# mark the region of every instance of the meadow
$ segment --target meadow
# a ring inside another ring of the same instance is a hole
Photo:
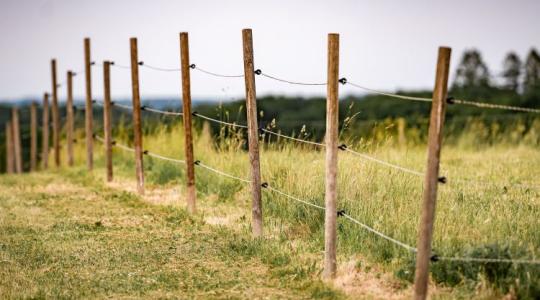
[[[338,218],[338,263],[341,274],[337,283],[328,285],[319,281],[322,264],[324,212],[265,189],[263,195],[264,240],[254,243],[249,236],[250,192],[248,185],[198,167],[195,172],[200,212],[194,219],[215,226],[203,232],[226,231],[241,236],[234,244],[255,259],[271,266],[277,277],[293,282],[292,290],[309,291],[301,297],[323,298],[356,297],[362,295],[374,298],[409,297],[414,268],[414,254],[377,236],[344,218]],[[520,142],[475,143],[483,133],[478,128],[472,132],[445,143],[442,153],[441,173],[449,181],[439,188],[433,246],[435,254],[442,256],[524,259],[536,259],[540,254],[540,188],[536,179],[540,174],[540,150],[521,135]],[[416,244],[423,178],[380,165],[345,152],[339,152],[338,208],[371,227],[409,245]],[[540,294],[540,265],[437,261],[431,267],[433,297],[445,299],[464,298],[498,298],[508,295],[524,299],[538,298]],[[324,206],[324,151],[316,147],[268,136],[262,136],[261,167],[263,181],[279,190],[314,204]],[[206,122],[198,127],[195,139],[195,158],[207,165],[242,178],[249,178],[248,158],[243,131],[224,127],[212,130]],[[426,147],[421,142],[400,143],[391,126],[382,127],[382,132],[364,140],[356,137],[344,126],[340,139],[351,148],[379,159],[421,172],[425,167]],[[146,201],[183,212],[185,166],[145,156],[146,185],[150,191],[173,191],[172,196],[160,193]],[[183,159],[183,135],[180,120],[169,120],[163,125],[145,126],[144,149],[172,158]],[[134,165],[132,154],[116,148],[114,154],[115,188],[134,190]],[[104,162],[101,145],[96,143],[96,163],[98,167],[90,177],[84,170],[84,145],[77,144],[76,159],[79,165],[75,176],[99,182],[93,192],[99,196],[103,192]],[[114,130],[116,142],[131,145],[131,130],[120,123]],[[62,170],[56,176],[73,176],[74,171]],[[364,287],[370,280],[376,282],[376,290]],[[197,243],[198,236],[189,241]]]

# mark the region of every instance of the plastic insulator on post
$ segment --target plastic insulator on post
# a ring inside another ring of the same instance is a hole
[[[189,66],[191,69],[195,69],[196,68],[196,64],[192,64]]]
[[[96,134],[92,134],[92,138],[95,139],[96,138]]]
[[[91,61],[93,62],[90,62],[90,65],[95,65],[95,61]]]
[[[347,145],[346,144],[342,144],[338,146],[339,149],[343,151],[345,151],[347,149]]]
[[[148,153],[148,150],[143,150],[143,154],[146,155],[148,155],[149,151]]]
[[[198,165],[202,162],[199,160],[195,160],[194,163],[196,165]]]
[[[139,108],[143,111],[145,111],[147,107],[147,106],[144,105]]]
[[[262,73],[261,69],[257,69],[253,72],[257,75],[261,75]]]
[[[111,101],[110,104],[112,106],[114,106],[116,103],[113,101]]]
[[[343,85],[345,85],[347,83],[347,79],[344,77],[340,79],[337,81]]]
[[[197,111],[195,111],[191,113],[193,117],[194,116],[197,116],[198,112],[197,114]]]
[[[446,100],[447,104],[455,104],[455,98],[451,96],[448,96]]]
[[[432,256],[431,254],[430,260],[431,262],[435,262],[439,261],[439,256],[435,254],[433,254]]]
[[[77,144],[75,143],[77,143],[77,139],[73,139],[73,143]]]
[[[338,210],[337,212],[337,216],[340,217],[344,216],[346,212],[344,211],[346,210]]]
[[[115,65],[115,62],[114,61],[110,61],[109,64],[111,65]]]
[[[438,182],[444,184],[448,183],[447,182],[447,178],[444,176],[442,176],[438,178]]]
[[[269,186],[267,182],[263,182],[261,185],[261,187],[265,188],[269,188],[267,187]]]
[[[145,64],[143,63],[145,62],[141,61],[137,63],[139,64],[138,65],[142,66]]]
[[[111,144],[111,145],[115,146],[113,145],[116,145],[116,141],[112,141]]]
[[[97,101],[98,100],[94,99],[90,102],[95,103],[97,103]]]

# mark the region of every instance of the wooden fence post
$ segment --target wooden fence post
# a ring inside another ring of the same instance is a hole
[[[67,162],[68,166],[73,166],[74,162],[73,152],[74,132],[74,119],[73,102],[72,83],[73,75],[72,71],[67,71],[67,91],[66,114],[66,129],[67,151]]]
[[[261,237],[263,233],[262,206],[261,191],[261,178],[260,171],[259,148],[258,137],[259,139],[259,131],[257,117],[256,92],[254,65],[252,29],[242,29],[243,44],[244,70],[246,97],[247,124],[248,128],[248,136],[249,156],[251,168],[252,211],[252,232],[255,237]]]
[[[189,46],[188,33],[183,31],[180,35],[180,45],[181,67],[182,92],[183,112],[183,122],[185,134],[185,153],[187,177],[186,187],[187,197],[187,203],[188,211],[192,214],[196,212],[196,191],[195,182],[194,159],[193,147],[192,126],[191,103],[190,75]]]
[[[104,94],[104,107],[103,111],[104,131],[105,151],[106,161],[106,165],[107,181],[110,182],[113,180],[112,145],[111,113],[111,105],[110,82],[110,61],[103,61]]]
[[[15,163],[15,172],[19,174],[23,172],[22,152],[21,139],[20,127],[18,107],[12,107],[12,134]]]
[[[57,85],[56,60],[52,58],[51,63],[52,90],[52,105],[53,139],[54,157],[55,164],[58,168],[61,164],[60,159],[60,120],[58,104]]]
[[[438,58],[436,72],[435,86],[433,94],[428,137],[427,169],[425,176],[423,198],[422,212],[419,225],[417,245],[418,250],[416,264],[414,294],[414,299],[426,299],[428,286],[429,272],[429,264],[431,256],[431,245],[438,185],[439,181],[439,168],[443,126],[445,119],[448,77],[451,52],[451,48],[440,47],[438,53]]]
[[[30,126],[31,124],[30,132],[31,136],[30,151],[30,171],[36,171],[37,169],[37,114],[37,104],[33,101],[30,107]]]
[[[50,126],[49,109],[49,94],[44,92],[43,100],[42,123],[42,155],[41,157],[44,171],[48,168],[49,152],[49,130]]]
[[[325,181],[325,247],[324,270],[323,276],[328,279],[334,277],[336,272],[336,246],[337,190],[337,170],[338,136],[338,111],[339,105],[338,101],[339,65],[339,34],[328,34],[328,55],[327,78],[327,101],[326,124],[326,132],[325,136],[326,150]]]
[[[12,123],[11,118],[6,124],[5,130],[6,130],[5,136],[6,140],[6,173],[9,174],[13,174],[15,171],[15,167],[13,143],[13,136]]]
[[[86,141],[87,163],[87,169],[92,172],[93,168],[93,111],[91,81],[91,67],[92,63],[91,61],[90,42],[90,38],[84,38],[84,50],[85,70],[86,92],[85,115],[85,131]]]
[[[141,109],[139,87],[138,56],[137,39],[133,37],[130,40],[131,66],[132,90],[133,125],[134,131],[135,160],[136,166],[137,189],[140,194],[144,194],[144,184],[143,161],[142,137],[141,124]]]

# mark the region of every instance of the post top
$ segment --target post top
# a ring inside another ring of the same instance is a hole
[[[328,33],[328,36],[337,37],[339,37],[339,33]]]

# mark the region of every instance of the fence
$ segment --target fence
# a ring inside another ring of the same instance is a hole
[[[382,238],[416,255],[415,294],[416,299],[424,299],[427,295],[428,269],[429,263],[441,260],[456,261],[527,264],[540,264],[538,260],[522,260],[440,256],[432,252],[431,245],[438,185],[464,181],[459,179],[447,178],[439,174],[439,165],[442,135],[447,105],[466,105],[489,109],[498,109],[529,113],[540,113],[540,109],[502,105],[447,97],[447,90],[451,49],[444,47],[439,48],[433,98],[414,97],[378,91],[339,77],[339,34],[328,34],[328,66],[327,83],[294,81],[267,74],[260,69],[255,69],[252,30],[246,28],[242,33],[243,40],[244,74],[222,74],[201,68],[190,62],[189,55],[188,33],[180,33],[180,68],[165,68],[150,65],[139,60],[137,38],[130,38],[130,66],[121,65],[111,61],[96,63],[91,61],[90,40],[84,38],[85,107],[86,164],[89,172],[93,170],[93,140],[103,143],[105,151],[107,181],[113,180],[113,162],[112,151],[113,146],[134,154],[138,193],[144,194],[143,155],[186,166],[186,196],[187,208],[190,213],[196,213],[195,169],[199,168],[250,185],[252,201],[252,228],[254,237],[263,236],[263,215],[261,190],[265,189],[311,208],[325,211],[325,243],[324,276],[331,279],[336,273],[336,237],[337,218],[341,217]],[[422,172],[391,163],[352,149],[348,145],[338,143],[338,93],[340,84],[401,100],[431,103],[431,110],[428,137],[428,155],[426,171]],[[424,179],[423,203],[417,245],[409,245],[373,228],[344,211],[338,209],[337,178],[338,151],[350,154],[373,163]],[[256,76],[294,85],[327,86],[326,136],[324,142],[306,140],[276,132],[259,126],[257,121]],[[273,186],[271,182],[264,182],[261,177],[259,155],[259,133],[264,133],[325,149],[326,153],[325,176],[325,207],[284,192]],[[227,126],[247,130],[251,178],[243,178],[227,173],[195,159],[192,132],[192,117]],[[244,78],[246,91],[247,124],[239,124],[223,121],[192,111],[191,98],[191,81],[190,74],[194,70],[210,76],[225,78]],[[67,89],[67,102],[65,119],[68,165],[74,165],[73,153],[74,109],[72,93],[72,78],[81,72],[67,71],[67,82],[57,83],[56,59],[51,61],[51,94],[45,92],[43,99],[42,147],[41,152],[42,169],[48,169],[49,151],[49,128],[52,124],[53,158],[56,166],[60,166],[60,118],[57,89],[65,85]],[[175,117],[182,117],[185,136],[185,160],[168,157],[143,149],[142,120],[141,111]],[[181,78],[183,108],[181,112],[167,111],[141,105],[139,86],[139,67],[162,72],[180,72]],[[17,107],[12,109],[12,119],[6,127],[7,173],[22,173],[22,166],[20,133]],[[132,106],[113,102],[111,97],[110,69],[114,67],[130,70],[132,83]],[[130,111],[133,118],[134,142],[132,147],[116,142],[112,135],[112,111],[114,107]],[[37,170],[37,143],[38,129],[36,104],[31,105],[31,170]],[[93,67],[102,67],[104,82],[103,102],[92,100],[91,81]],[[93,104],[103,107],[103,136],[95,133],[93,127]],[[49,98],[53,98],[51,108],[52,123],[49,118]],[[516,185],[517,187],[540,188],[532,185]],[[472,184],[488,184],[490,183],[466,181]]]

